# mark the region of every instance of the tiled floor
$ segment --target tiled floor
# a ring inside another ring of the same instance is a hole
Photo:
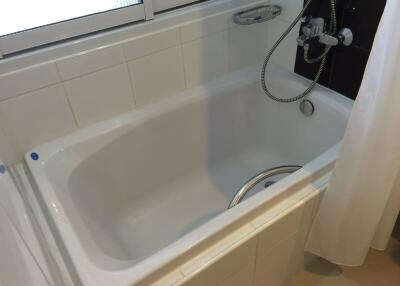
[[[364,265],[361,267],[338,267],[323,260],[318,260],[292,280],[289,286],[400,286],[400,242],[396,240],[392,240],[387,250],[383,252],[371,250]]]

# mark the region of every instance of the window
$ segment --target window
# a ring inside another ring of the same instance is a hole
[[[153,18],[153,13],[180,6],[196,2],[196,0],[97,0],[93,1],[85,0],[70,0],[66,1],[56,0],[8,0],[3,2],[0,11],[0,56],[32,48],[78,36],[141,20],[148,20]]]

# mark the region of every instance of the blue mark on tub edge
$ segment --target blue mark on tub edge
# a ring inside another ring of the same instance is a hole
[[[40,158],[39,157],[38,153],[34,152],[33,153],[32,152],[30,156],[31,158],[31,159],[36,161]]]
[[[0,165],[0,174],[4,174],[6,171],[6,167],[4,165]]]

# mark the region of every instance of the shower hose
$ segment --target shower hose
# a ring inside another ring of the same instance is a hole
[[[302,18],[308,8],[313,0],[308,0],[304,6],[303,10],[299,14],[294,20],[288,28],[281,36],[273,46],[268,52],[265,59],[262,67],[261,78],[261,82],[263,90],[267,96],[274,100],[278,102],[284,103],[288,103],[297,101],[307,96],[313,89],[316,85],[323,71],[325,66],[328,53],[330,52],[331,46],[326,46],[324,52],[319,56],[315,58],[309,58],[309,44],[304,45],[304,59],[307,63],[312,64],[320,62],[320,65],[317,73],[313,81],[309,87],[305,91],[298,95],[291,98],[280,98],[273,95],[270,91],[267,85],[266,80],[266,70],[271,57],[275,51],[282,42]],[[336,0],[330,0],[331,11],[330,18],[329,33],[336,34],[337,30],[336,5]]]

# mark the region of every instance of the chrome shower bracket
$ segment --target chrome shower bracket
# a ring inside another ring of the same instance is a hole
[[[260,5],[262,6],[257,6],[250,9],[239,12],[235,14],[233,18],[235,23],[239,25],[251,25],[257,23],[259,23],[271,20],[278,16],[282,13],[282,7],[277,5]]]

